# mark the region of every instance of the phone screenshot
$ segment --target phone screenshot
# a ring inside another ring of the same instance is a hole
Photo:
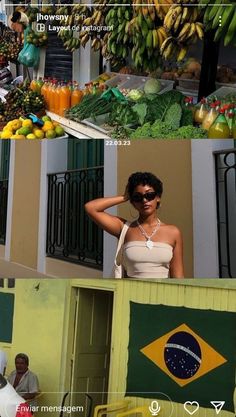
[[[235,1],[181,0],[157,0],[144,3],[137,0],[118,1],[100,0],[93,3],[82,3],[65,1],[57,3],[52,1],[22,2],[2,0],[0,8],[0,97],[1,139],[26,139],[35,140],[67,138],[90,138],[111,140],[113,145],[126,146],[134,139],[236,139],[235,106],[236,65],[235,60],[235,22],[236,18]]]
[[[236,256],[236,2],[228,0],[98,0],[93,2],[30,0],[0,0],[0,417],[236,417]]]
[[[1,417],[59,416],[96,416],[102,414],[123,417],[130,415],[161,416],[214,416],[233,417],[235,413],[235,330],[236,310],[235,295],[236,287],[233,280],[179,280],[154,282],[149,280],[46,279],[1,279],[0,300],[1,321],[0,334],[0,407]]]

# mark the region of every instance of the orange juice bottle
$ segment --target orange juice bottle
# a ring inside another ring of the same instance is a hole
[[[52,81],[52,79],[49,79],[48,84],[46,98],[47,109],[50,111],[51,103],[50,99],[51,97]]]
[[[70,108],[71,94],[71,92],[69,87],[67,84],[63,84],[60,90],[60,115],[63,116],[64,116],[65,111]]]
[[[47,106],[47,96],[48,86],[49,84],[47,79],[45,77],[43,85],[41,89],[41,94],[44,98],[46,104]]]
[[[33,91],[37,91],[37,79],[35,78],[33,79],[32,80],[30,84],[30,89]]]
[[[53,111],[54,103],[53,104],[54,96],[55,80],[56,79],[52,79],[50,83],[49,91],[48,96],[49,107],[49,111]]]
[[[85,83],[85,86],[83,90],[83,95],[91,94],[90,93],[89,83]]]
[[[56,99],[56,93],[57,81],[55,80],[53,80],[52,87],[50,91],[50,111],[55,113]]]
[[[78,84],[76,83],[74,83],[73,90],[71,94],[71,107],[81,102],[83,96],[83,92],[80,89]]]
[[[59,116],[60,112],[60,99],[61,87],[61,83],[59,83],[61,82],[57,83],[54,95],[54,113],[58,114]]]

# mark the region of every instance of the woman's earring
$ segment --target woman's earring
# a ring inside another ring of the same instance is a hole
[[[156,208],[159,209],[161,208],[161,203],[159,202],[157,202],[157,204]]]

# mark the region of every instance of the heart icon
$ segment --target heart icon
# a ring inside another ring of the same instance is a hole
[[[191,415],[195,414],[194,413],[198,411],[199,407],[199,403],[195,401],[188,401],[184,403],[184,407],[185,411]],[[194,410],[192,410],[188,409],[188,406],[195,406]]]

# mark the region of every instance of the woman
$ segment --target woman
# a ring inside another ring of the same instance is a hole
[[[157,215],[156,211],[159,207],[163,189],[162,183],[154,174],[138,172],[130,175],[124,196],[101,198],[88,202],[85,206],[86,211],[93,221],[106,231],[119,239],[118,247],[121,246],[121,254],[120,261],[126,272],[127,278],[184,278],[183,267],[182,242],[181,231],[175,226],[166,224],[160,221]],[[131,224],[127,223],[125,219],[105,213],[106,209],[125,202],[129,200],[138,213],[138,219]]]

